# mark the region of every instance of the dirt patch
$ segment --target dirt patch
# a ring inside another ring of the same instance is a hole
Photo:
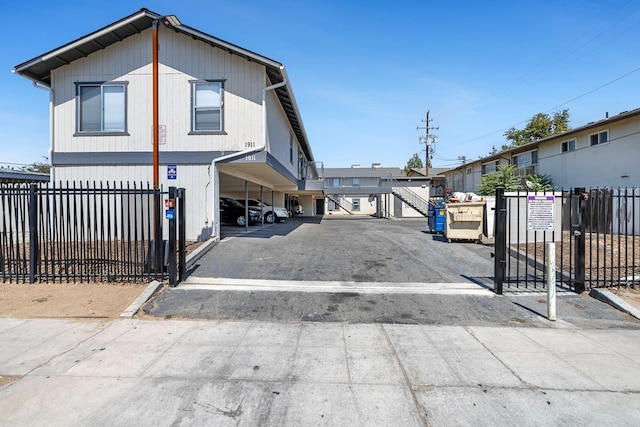
[[[22,377],[16,376],[0,376],[0,387],[1,387],[14,381],[16,381]]]
[[[148,284],[75,283],[52,283],[18,284],[0,283],[0,317],[25,318],[98,318],[113,319],[118,317],[144,290]]]

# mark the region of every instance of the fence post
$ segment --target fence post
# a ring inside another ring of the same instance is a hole
[[[164,246],[162,230],[162,193],[161,189],[155,188],[154,191],[154,244],[154,254],[155,268],[154,270],[156,277],[163,276],[164,270]]]
[[[546,242],[546,256],[545,263],[547,279],[547,320],[556,321],[556,269],[555,246],[555,242]]]
[[[495,244],[494,265],[494,290],[496,294],[501,295],[503,292],[503,284],[505,276],[506,258],[506,222],[507,216],[506,203],[506,199],[504,196],[504,187],[496,187],[495,214],[495,235],[494,240]]]
[[[186,223],[185,212],[186,208],[185,197],[185,188],[179,188],[177,198],[178,231],[178,282],[182,282],[185,278],[186,272]]]
[[[29,283],[34,284],[37,273],[39,253],[37,230],[37,207],[36,184],[30,184],[29,195],[29,208],[28,206],[29,214]]]
[[[585,254],[586,250],[585,239],[586,202],[588,196],[584,188],[577,187],[574,190],[574,194],[577,199],[577,208],[576,223],[573,224],[573,232],[575,239],[575,254],[574,275],[575,279],[574,290],[577,293],[581,293],[585,291]]]
[[[175,210],[173,215],[169,217],[168,242],[168,263],[167,270],[169,281],[169,285],[173,287],[177,285],[176,243],[176,225]],[[177,194],[177,191],[176,187],[169,187],[169,206],[173,209],[175,209],[175,203]]]

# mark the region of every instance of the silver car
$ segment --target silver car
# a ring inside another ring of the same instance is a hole
[[[254,209],[261,210],[263,218],[266,223],[271,223],[285,221],[289,216],[288,212],[286,209],[278,207],[273,207],[266,203],[264,203],[257,199],[249,198],[251,199],[247,199],[247,203],[249,207]],[[244,204],[245,200],[243,199],[236,199],[240,204]]]

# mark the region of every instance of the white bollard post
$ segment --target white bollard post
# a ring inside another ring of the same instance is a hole
[[[548,242],[546,246],[546,257],[545,261],[546,267],[547,285],[547,316],[548,320],[555,321],[556,319],[556,275],[555,252],[555,242]]]

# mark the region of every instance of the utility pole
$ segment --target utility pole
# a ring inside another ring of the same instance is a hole
[[[417,130],[421,129],[425,129],[425,136],[419,138],[419,143],[423,143],[426,144],[426,152],[425,161],[426,159],[425,168],[425,178],[430,174],[428,172],[430,155],[432,154],[433,150],[431,147],[433,142],[434,144],[436,139],[435,135],[430,135],[430,130],[439,130],[439,127],[433,127],[429,126],[430,121],[429,116],[430,112],[428,110],[426,114],[426,119],[422,119],[422,122],[425,123],[425,127],[417,126]]]

